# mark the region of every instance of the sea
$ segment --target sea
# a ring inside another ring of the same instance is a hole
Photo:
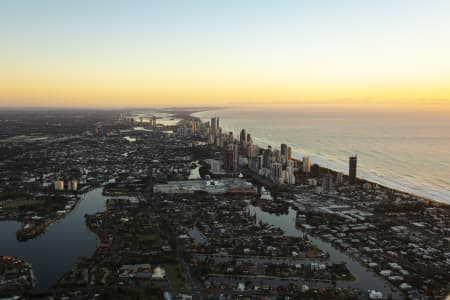
[[[193,115],[205,121],[215,116],[219,117],[223,132],[233,131],[236,137],[242,128],[251,134],[253,142],[264,147],[268,145],[279,149],[281,143],[286,143],[292,147],[293,157],[300,159],[304,156],[310,156],[312,162],[348,174],[348,158],[354,155],[358,156],[358,177],[366,179],[392,188],[411,193],[433,200],[450,204],[450,112],[425,112],[337,111],[323,111],[308,109],[279,109],[227,108],[197,112]]]

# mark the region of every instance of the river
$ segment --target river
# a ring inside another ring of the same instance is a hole
[[[13,221],[0,221],[0,255],[8,255],[21,258],[32,264],[37,280],[37,284],[35,288],[35,292],[43,292],[48,290],[63,274],[71,269],[75,265],[77,257],[82,256],[91,256],[95,251],[98,241],[96,236],[86,227],[85,222],[84,215],[104,211],[106,208],[106,199],[112,197],[106,197],[102,195],[102,188],[96,188],[82,195],[78,204],[71,213],[58,222],[49,226],[45,233],[34,239],[23,242],[16,241],[16,231],[21,227],[21,223]]]
[[[32,264],[37,278],[37,285],[34,292],[43,292],[48,290],[61,276],[75,265],[78,256],[91,256],[94,252],[98,243],[97,237],[86,227],[84,215],[104,211],[107,198],[111,198],[102,195],[102,187],[83,194],[75,209],[63,219],[49,227],[45,233],[34,239],[24,242],[17,241],[16,232],[21,226],[20,222],[10,221],[0,221],[0,237],[1,241],[0,255],[10,255],[24,259]],[[401,295],[396,291],[392,291],[382,279],[352,258],[336,249],[328,243],[316,238],[309,236],[313,243],[322,250],[328,252],[332,262],[346,262],[351,273],[356,276],[356,280],[352,282],[337,281],[338,287],[354,287],[365,291],[372,289],[383,291],[386,295],[392,292],[394,299],[402,299]],[[295,227],[296,212],[292,208],[287,215],[276,215],[264,212],[260,208],[249,205],[251,214],[256,214],[257,221],[261,220],[266,223],[271,224],[281,229],[289,236],[302,236],[303,232]]]

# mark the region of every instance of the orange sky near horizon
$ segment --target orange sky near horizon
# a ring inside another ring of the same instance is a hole
[[[317,82],[297,82],[299,83],[266,82],[262,79],[250,81],[227,79],[218,80],[210,77],[206,79],[189,77],[176,79],[160,78],[147,79],[128,77],[120,78],[100,77],[94,78],[88,75],[84,77],[63,76],[59,78],[25,74],[19,78],[12,76],[8,78],[0,77],[0,106],[19,107],[44,107],[48,106],[61,107],[99,107],[103,108],[169,106],[234,106],[291,107],[356,109],[450,111],[450,86],[446,82],[398,83],[385,83]]]
[[[421,0],[375,1],[313,1],[293,0],[279,1],[235,0],[213,3],[207,0],[166,2],[130,0],[126,2],[101,0],[64,2],[55,0],[29,1],[2,1],[0,11],[0,107],[85,107],[238,106],[289,107],[433,111],[450,111],[450,3],[445,0],[435,0],[432,5]]]

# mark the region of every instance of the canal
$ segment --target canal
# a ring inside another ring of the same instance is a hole
[[[402,299],[404,298],[401,292],[396,289],[394,289],[379,276],[360,263],[350,256],[333,247],[330,243],[323,241],[308,234],[308,237],[313,243],[315,245],[323,251],[328,252],[330,256],[329,261],[336,263],[345,262],[349,271],[357,278],[353,281],[337,281],[337,287],[345,288],[346,287],[357,288],[364,292],[371,290],[375,290],[382,291],[386,297],[391,294],[393,299]],[[259,207],[251,205],[248,206],[251,215],[256,215],[257,222],[261,221],[274,226],[283,230],[286,236],[300,237],[304,235],[303,231],[296,228],[296,211],[290,207],[287,215],[277,215],[262,211]]]
[[[0,255],[8,255],[21,258],[32,264],[37,280],[36,292],[46,291],[66,272],[74,266],[78,256],[91,256],[94,252],[98,243],[97,237],[86,227],[84,215],[104,211],[106,207],[106,200],[110,197],[102,196],[102,188],[96,188],[82,195],[78,204],[74,210],[59,222],[49,226],[45,233],[34,239],[24,242],[17,241],[16,232],[21,226],[20,222],[10,221],[0,221]],[[338,281],[336,286],[357,288],[363,291],[371,289],[382,291],[386,295],[392,294],[394,300],[404,298],[399,291],[390,287],[383,279],[354,259],[334,247],[329,243],[313,237],[307,236],[321,250],[329,253],[331,262],[345,262],[351,273],[356,277],[355,281],[348,282],[344,281]],[[250,214],[256,215],[257,221],[261,221],[282,229],[287,236],[303,236],[304,232],[296,228],[295,224],[296,216],[296,211],[290,208],[287,215],[277,215],[265,212],[258,207],[249,205]],[[190,233],[199,238],[203,238],[195,229]]]

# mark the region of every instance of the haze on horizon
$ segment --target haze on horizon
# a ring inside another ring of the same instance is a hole
[[[445,0],[425,1],[416,0],[310,1],[290,0],[282,1],[252,0],[210,1],[206,0],[136,1],[69,1],[45,0],[39,1],[8,0],[0,2],[0,106],[115,107],[182,106],[287,106],[333,108],[338,107],[450,111],[450,2]]]

